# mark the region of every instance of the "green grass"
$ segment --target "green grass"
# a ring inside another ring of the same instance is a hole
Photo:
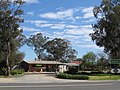
[[[92,80],[120,80],[120,75],[102,75],[98,76],[99,75],[95,76],[89,76],[89,79]]]
[[[12,75],[8,76],[0,75],[0,78],[18,78],[24,76],[24,74],[20,74],[16,75]]]

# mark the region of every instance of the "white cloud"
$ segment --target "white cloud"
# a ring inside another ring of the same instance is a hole
[[[25,2],[32,3],[39,3],[39,0],[24,0]]]
[[[90,27],[90,25],[86,25],[78,28],[70,29],[66,29],[63,31],[55,31],[52,33],[51,33],[50,37],[55,38],[64,38],[69,40],[74,43],[78,42],[76,41],[80,42],[81,42],[81,41],[86,43],[87,42],[91,42],[91,39],[89,35],[92,31],[93,33],[93,31]]]
[[[75,19],[82,19],[82,17],[78,16],[76,16]]]
[[[89,38],[91,37],[86,35],[86,37],[82,36],[83,35],[80,36],[67,34],[64,32],[54,32],[50,35],[48,36],[52,39],[57,38],[62,38],[66,39],[70,41],[72,45],[82,48],[91,48],[100,49],[104,49],[102,48],[101,48],[97,46],[93,43],[89,40],[92,40]],[[84,37],[84,42],[83,40]],[[86,40],[89,39],[88,41]]]
[[[39,33],[42,33],[40,32],[34,32],[33,35],[35,35]]]
[[[61,27],[55,27],[55,29],[58,28],[56,29],[61,29],[66,28],[64,29],[66,30],[56,31],[55,31],[49,34],[49,37],[54,38],[64,38],[69,40],[74,43],[78,41],[81,42],[79,41],[86,42],[91,42],[91,38],[90,38],[89,34],[93,32],[92,28],[91,30],[91,25],[77,26],[78,25],[73,26],[75,25],[66,25],[65,27],[64,23],[62,27],[62,25],[56,25]],[[65,29],[67,28],[69,28],[69,29]]]
[[[81,21],[85,23],[90,23],[95,21],[95,18],[92,18],[87,20]]]
[[[73,17],[73,9],[66,9],[68,10],[64,10],[56,12],[51,12],[43,14],[38,15],[43,18],[57,19],[61,19]]]
[[[66,28],[75,29],[75,28],[79,28],[79,26],[75,25],[66,25]]]
[[[29,31],[30,32],[39,31],[39,29],[32,28],[24,26],[22,27],[23,29],[23,31]]]
[[[98,49],[102,49],[103,51],[103,48],[93,44],[92,46],[92,44],[90,45],[86,43],[87,44],[82,45],[78,44],[75,45],[81,48],[91,48]]]
[[[67,25],[60,23],[55,23],[57,24],[53,23],[36,23],[36,26],[43,28],[46,27],[52,29],[65,29],[65,26]]]
[[[34,12],[28,12],[25,14],[32,16],[34,15]]]
[[[82,11],[84,14],[83,18],[89,18],[94,17],[93,12],[93,7],[88,7],[90,8],[84,8]]]
[[[41,27],[49,27],[53,25],[54,24],[47,23],[45,23],[43,24],[38,25]]]
[[[79,35],[88,35],[94,31],[91,29],[91,25],[86,25],[82,26],[78,27],[80,28],[74,29],[65,30],[66,34],[70,34]]]
[[[92,29],[92,25],[84,25],[82,26],[79,27],[85,28]]]
[[[92,40],[90,36],[88,35],[84,35],[83,38],[85,42],[91,42]]]
[[[69,40],[74,43],[77,42],[77,39],[80,43],[80,41],[82,37],[82,36],[70,35],[64,35],[63,37]]]
[[[53,29],[64,29],[65,28],[65,24],[55,24],[49,28]]]
[[[21,0],[24,1],[27,3],[39,3],[39,0]],[[12,2],[17,0],[11,0]]]
[[[38,24],[47,23],[47,21],[41,20],[26,20],[26,22],[35,23],[33,24]]]
[[[47,21],[41,20],[26,20],[25,22],[34,24],[38,27],[39,27],[44,24],[49,23]]]

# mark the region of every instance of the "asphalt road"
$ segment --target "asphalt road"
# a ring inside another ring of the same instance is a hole
[[[104,82],[78,82],[74,83],[76,82],[72,83],[45,83],[47,84],[43,83],[0,83],[0,90],[120,90],[120,81],[104,81],[106,82],[102,81]]]

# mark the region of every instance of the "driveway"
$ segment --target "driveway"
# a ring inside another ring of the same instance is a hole
[[[86,80],[75,80],[61,79],[55,78],[55,74],[28,74],[20,77],[10,78],[0,78],[0,83],[62,83],[77,82],[103,82],[101,79],[101,81],[99,80],[100,81],[95,80],[97,81],[93,80],[94,81]],[[104,82],[109,82],[108,81],[108,80],[104,80]],[[110,79],[109,81],[111,81]]]
[[[86,80],[73,80],[61,79],[55,78],[55,75],[53,74],[28,74],[20,77],[10,78],[0,78],[0,83],[60,83],[73,82],[86,82]]]

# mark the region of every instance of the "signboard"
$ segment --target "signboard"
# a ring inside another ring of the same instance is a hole
[[[114,68],[116,69],[111,69],[111,71],[109,72],[114,73],[120,73],[120,69],[118,68]]]
[[[110,62],[110,64],[120,64],[120,59],[111,59]]]
[[[37,64],[34,66],[38,67],[43,66],[41,64]]]

